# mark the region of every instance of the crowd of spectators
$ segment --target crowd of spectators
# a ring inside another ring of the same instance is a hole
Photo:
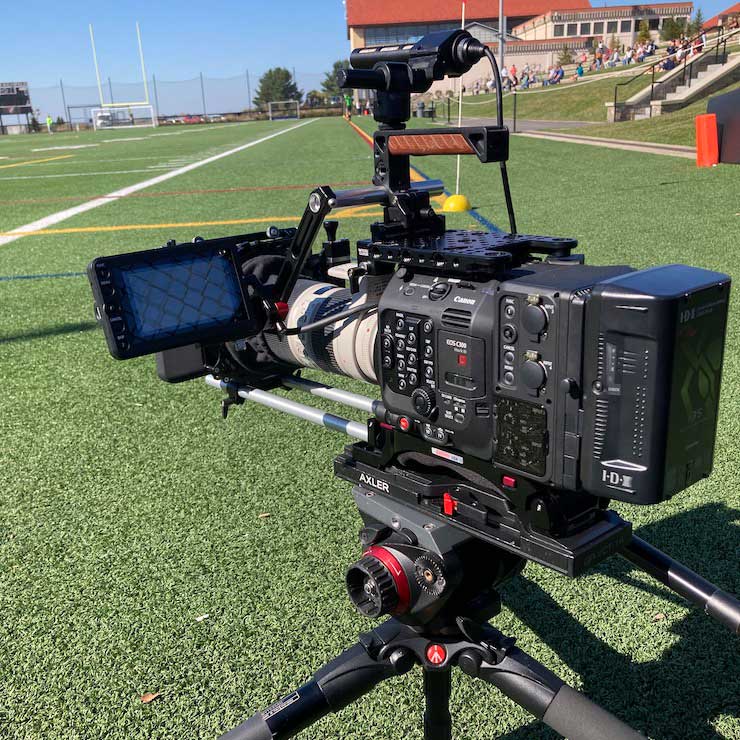
[[[653,39],[639,41],[632,46],[611,48],[602,39],[594,48],[592,53],[582,52],[575,61],[577,65],[573,74],[566,79],[574,82],[580,80],[586,72],[644,63],[657,54],[658,46]],[[548,86],[557,85],[566,78],[562,63],[549,66],[546,70],[540,65],[531,65],[527,62],[520,71],[515,64],[501,67],[502,86],[506,93],[517,89],[525,90],[535,85]],[[667,71],[673,69],[685,58],[689,58],[702,52],[706,44],[706,32],[694,39],[690,39],[684,35],[677,39],[671,40],[665,50],[665,56],[656,66],[656,70]],[[474,82],[472,92],[476,95],[494,92],[494,81],[489,78]],[[467,90],[463,86],[463,94]]]

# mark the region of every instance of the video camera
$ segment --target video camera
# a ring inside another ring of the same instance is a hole
[[[690,571],[682,581],[670,575],[676,563],[633,536],[630,524],[606,508],[610,499],[655,505],[711,474],[730,287],[728,275],[677,264],[638,270],[625,266],[587,266],[574,239],[517,233],[506,168],[510,135],[503,122],[501,81],[492,52],[464,31],[443,31],[411,44],[357,49],[339,80],[342,87],[376,90],[373,186],[357,190],[314,189],[299,226],[189,243],[93,260],[88,269],[97,314],[113,357],[123,359],[156,353],[159,377],[173,383],[208,375],[208,382],[227,391],[224,410],[248,398],[359,438],[335,459],[335,475],[351,482],[364,520],[364,557],[347,572],[348,592],[359,611],[372,617],[389,612],[418,629],[484,614],[461,596],[505,581],[530,559],[572,577],[609,555],[621,553],[737,630],[736,601]],[[410,182],[410,157],[441,154],[474,155],[483,163],[499,163],[511,232],[450,230],[430,203],[444,189],[441,181]],[[485,56],[491,61],[497,85],[497,123],[489,126],[406,130],[411,94],[427,91],[435,80],[463,74]],[[353,261],[349,240],[337,238],[337,222],[326,220],[333,208],[381,204],[384,216],[357,245]],[[298,389],[343,402],[372,414],[365,426],[268,393],[275,388]],[[300,368],[313,368],[379,385],[382,399],[377,401],[299,378]],[[488,575],[471,577],[480,544],[499,554]],[[455,534],[444,540],[428,534],[437,525]],[[311,250],[323,223],[327,236],[317,253]]]

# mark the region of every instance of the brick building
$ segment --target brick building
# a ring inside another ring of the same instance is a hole
[[[602,39],[608,44],[615,38],[624,46],[635,44],[641,21],[646,21],[653,37],[657,37],[666,18],[689,20],[693,11],[693,2],[681,2],[603,7],[592,7],[589,0],[504,0],[505,25],[499,22],[497,0],[466,0],[466,28],[483,42],[497,47],[500,24],[505,26],[505,56],[507,63],[540,65],[544,68],[554,63],[565,44],[575,54],[590,50]],[[461,1],[455,0],[346,0],[348,38],[351,48],[375,45],[413,42],[433,31],[460,27]],[[489,76],[487,61],[478,65],[465,76],[463,83],[470,87],[475,80]],[[435,88],[446,89],[451,86],[447,82],[435,84]]]

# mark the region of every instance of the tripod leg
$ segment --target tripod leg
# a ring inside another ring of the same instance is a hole
[[[293,736],[329,713],[338,711],[368,692],[383,680],[405,673],[412,668],[415,662],[413,655],[403,648],[396,649],[386,658],[378,658],[373,640],[368,639],[352,647],[317,671],[312,680],[224,735],[220,740],[282,740]],[[383,639],[383,629],[392,634],[396,629],[391,620],[367,635],[370,639],[376,635]]]
[[[493,663],[481,662],[480,656],[471,651],[463,653],[457,662],[464,672],[494,685],[511,699],[549,726],[570,740],[644,740],[644,736],[634,730],[610,713],[567,685],[547,668],[519,649],[509,644],[498,661]]]
[[[425,705],[424,720],[424,740],[452,740],[452,722],[449,710],[449,702],[451,691],[451,669],[441,670],[432,670],[424,669],[424,680]]]

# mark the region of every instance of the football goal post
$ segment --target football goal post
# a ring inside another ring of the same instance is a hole
[[[290,101],[277,101],[269,102],[268,106],[269,120],[296,119],[300,119],[300,102],[294,100]]]
[[[157,127],[157,118],[153,105],[129,105],[98,107],[91,110],[92,123],[95,130],[107,130],[123,128]]]

